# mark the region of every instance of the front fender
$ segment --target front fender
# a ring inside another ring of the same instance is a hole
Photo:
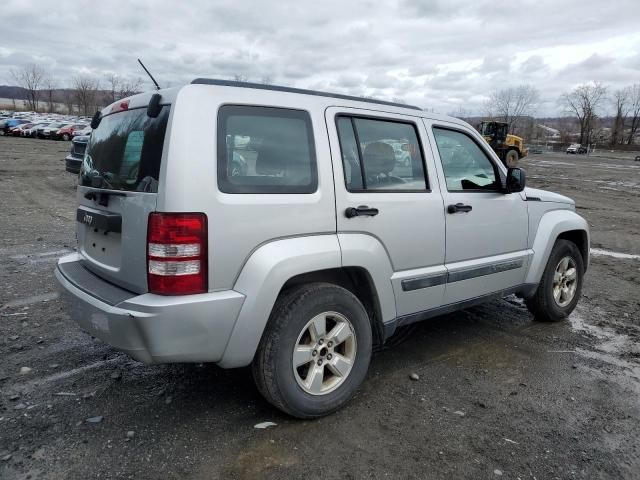
[[[235,324],[219,365],[225,368],[243,367],[251,363],[279,292],[288,279],[304,273],[333,268],[341,267],[340,246],[336,234],[290,238],[272,241],[256,249],[245,264],[235,284],[233,289],[246,297]]]
[[[563,209],[549,211],[544,214],[538,224],[535,237],[532,248],[534,253],[526,279],[524,283],[531,284],[539,284],[551,252],[556,240],[562,233],[570,231],[584,231],[587,235],[587,247],[589,244],[589,229],[586,220],[571,210]]]

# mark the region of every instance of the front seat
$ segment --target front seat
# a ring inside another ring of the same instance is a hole
[[[405,182],[401,179],[390,175],[390,172],[395,168],[396,162],[395,154],[393,148],[385,142],[372,142],[367,145],[363,153],[364,165],[365,173],[367,181],[367,186],[374,186],[379,185],[382,189],[386,186]]]

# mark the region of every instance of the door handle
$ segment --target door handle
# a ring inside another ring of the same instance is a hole
[[[453,205],[455,204],[448,205],[447,210],[448,214],[452,214],[460,212],[464,212],[466,213],[471,211],[473,207],[469,205],[465,205],[461,203],[457,203],[457,204]]]
[[[345,210],[345,215],[347,218],[351,218],[359,216],[376,216],[380,211],[376,208],[371,208],[367,206],[360,206],[356,207],[350,207]]]

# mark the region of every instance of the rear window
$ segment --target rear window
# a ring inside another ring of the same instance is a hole
[[[304,111],[269,107],[235,106],[224,106],[219,109],[218,122],[218,184],[220,191],[227,193],[314,193],[317,187],[317,170],[311,121],[308,113]]]
[[[155,118],[147,117],[147,107],[133,109],[104,116],[97,129],[92,130],[80,175],[80,185],[106,189],[149,192],[157,192],[159,174],[164,140],[169,113],[169,106],[163,106],[159,115]]]

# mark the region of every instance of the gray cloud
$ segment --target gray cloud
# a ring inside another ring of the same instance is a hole
[[[42,64],[61,86],[69,83],[72,76],[80,74],[102,79],[111,72],[127,78],[142,77],[147,88],[151,86],[135,61],[141,56],[162,85],[185,83],[198,76],[229,78],[238,73],[256,81],[265,76],[280,84],[401,100],[447,113],[461,106],[470,112],[482,113],[482,104],[492,90],[530,82],[542,91],[541,114],[557,114],[557,98],[561,93],[587,81],[598,80],[617,88],[640,79],[640,32],[637,27],[640,7],[638,0],[612,0],[606,3],[590,0],[525,0],[518,2],[497,2],[493,0],[427,0],[362,1],[326,0],[322,2],[230,1],[125,1],[59,0],[55,9],[44,9],[36,0],[4,0],[0,14],[4,40],[0,44],[0,83],[13,83],[9,72],[33,61]]]

